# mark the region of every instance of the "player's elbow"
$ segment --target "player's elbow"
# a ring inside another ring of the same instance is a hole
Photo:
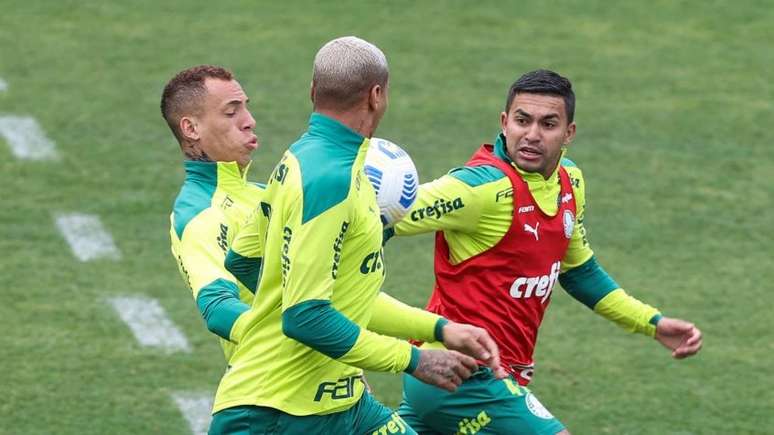
[[[229,339],[228,337],[219,327],[219,323],[214,320],[214,316],[207,316],[203,315],[203,317],[207,330],[223,338]]]
[[[240,260],[239,256],[233,250],[229,249],[224,260],[224,267],[234,276],[238,270],[238,264]]]
[[[250,308],[239,300],[236,284],[222,279],[218,279],[199,290],[196,302],[203,319],[208,330],[225,339],[229,339],[230,332],[233,325],[236,320],[241,314]]]
[[[229,249],[224,261],[224,267],[243,285],[254,294],[257,288],[257,283],[262,261],[262,257],[245,257]]]
[[[282,331],[284,335],[299,342],[303,342],[304,334],[301,333],[301,326],[295,316],[291,315],[287,311],[282,314]]]

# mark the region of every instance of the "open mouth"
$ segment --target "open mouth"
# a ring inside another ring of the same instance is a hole
[[[520,147],[517,152],[519,156],[525,159],[530,160],[534,160],[538,159],[542,156],[542,152],[535,148],[526,146],[524,147]]]

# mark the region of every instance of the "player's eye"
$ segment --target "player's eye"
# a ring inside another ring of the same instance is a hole
[[[235,116],[236,112],[227,112],[224,114],[228,117],[232,117]]]
[[[527,120],[527,119],[519,117],[520,118],[516,118],[516,122],[520,125],[526,125],[528,121]]]

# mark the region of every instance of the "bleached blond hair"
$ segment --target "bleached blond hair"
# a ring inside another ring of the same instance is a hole
[[[314,60],[313,75],[313,83],[315,87],[315,97],[314,106],[340,109],[347,109],[353,106],[375,85],[386,86],[389,74],[387,61],[383,52],[376,46],[362,39],[352,36],[347,36],[334,39],[325,44],[317,53]]]

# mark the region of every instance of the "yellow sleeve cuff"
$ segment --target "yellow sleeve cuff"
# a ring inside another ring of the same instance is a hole
[[[595,312],[605,318],[615,323],[622,328],[629,332],[635,332],[650,336],[655,336],[656,326],[651,323],[651,319],[660,314],[659,310],[627,294],[622,288],[614,290],[601,299],[594,307]]]

